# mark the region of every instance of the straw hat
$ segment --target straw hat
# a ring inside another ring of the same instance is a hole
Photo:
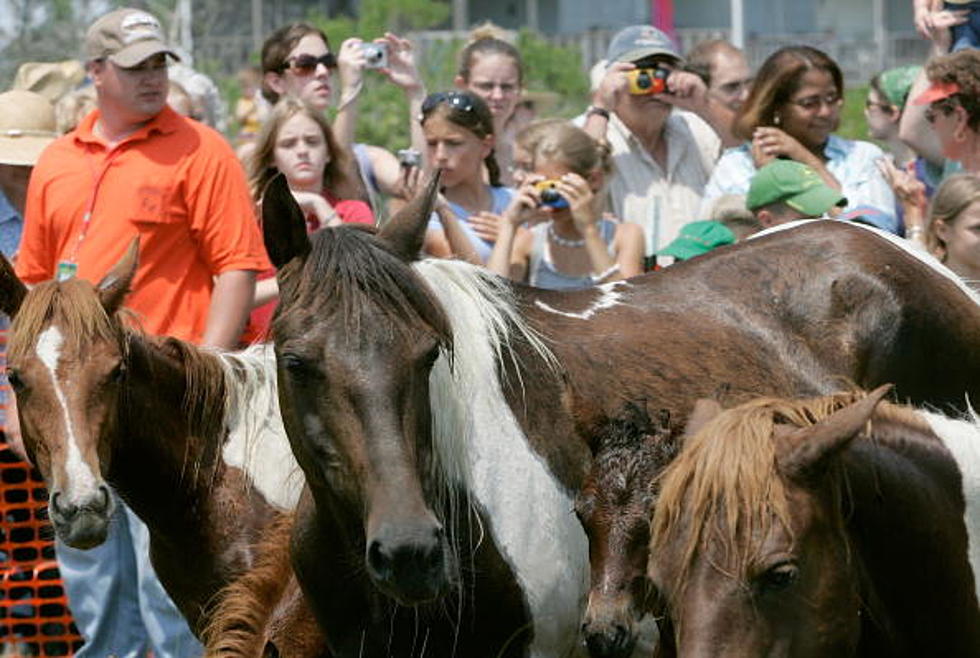
[[[86,74],[81,62],[73,59],[59,62],[26,62],[19,67],[12,88],[35,92],[44,96],[53,103],[68,92],[76,88],[84,79]]]
[[[0,94],[0,164],[30,166],[35,164],[42,150],[57,138],[55,114],[52,104],[42,95],[24,90],[12,90]]]

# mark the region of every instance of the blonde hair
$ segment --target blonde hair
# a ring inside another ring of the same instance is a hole
[[[546,119],[531,124],[517,135],[517,144],[532,154],[536,166],[543,161],[557,161],[584,178],[596,170],[606,173],[610,171],[609,152],[607,145],[595,141],[587,132],[565,120]]]
[[[474,59],[477,55],[499,54],[511,58],[517,70],[519,84],[523,86],[524,76],[524,66],[520,53],[517,48],[506,39],[506,34],[504,30],[490,21],[487,21],[475,27],[470,33],[469,41],[460,54],[457,73],[464,82],[469,82]]]
[[[323,187],[335,196],[341,198],[358,198],[355,182],[350,180],[347,174],[350,169],[348,151],[339,148],[331,128],[324,115],[301,100],[291,96],[286,96],[279,100],[273,108],[255,141],[255,147],[247,162],[247,170],[249,182],[254,199],[258,200],[269,181],[273,179],[278,172],[275,163],[275,146],[282,127],[293,117],[301,114],[311,119],[320,127],[327,145],[329,160],[324,170],[323,179]]]
[[[74,129],[85,116],[96,108],[97,103],[94,85],[89,85],[72,91],[58,99],[54,106],[56,123],[56,129],[59,134],[66,134]]]
[[[963,211],[974,202],[980,200],[980,177],[967,173],[949,176],[935,192],[930,207],[929,220],[926,232],[926,245],[929,251],[941,261],[945,262],[947,254],[947,246],[939,237],[936,227],[939,221],[944,222],[947,226],[951,227]]]

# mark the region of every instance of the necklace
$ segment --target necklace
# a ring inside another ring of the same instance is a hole
[[[571,240],[559,236],[555,231],[553,222],[548,224],[548,234],[551,240],[556,244],[563,247],[572,248],[580,248],[585,246],[585,239]]]

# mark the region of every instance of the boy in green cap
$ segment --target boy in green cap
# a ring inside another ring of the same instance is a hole
[[[793,160],[777,159],[759,169],[751,180],[746,200],[746,207],[752,211],[764,228],[796,220],[834,215],[847,203],[845,197],[839,191],[827,186],[816,172],[808,166]]]

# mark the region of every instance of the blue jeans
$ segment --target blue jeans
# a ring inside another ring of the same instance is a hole
[[[56,553],[60,571],[68,596],[70,608],[76,624],[85,641],[75,658],[144,658],[151,648],[155,658],[197,658],[203,654],[203,648],[191,632],[186,622],[158,580],[149,559],[149,530],[113,491],[116,506],[106,541],[101,545],[89,550],[74,549],[56,540]]]
[[[948,2],[944,2],[944,9],[953,10],[968,10],[969,14],[966,22],[951,28],[952,45],[949,52],[954,52],[965,49],[974,48],[980,48],[980,2],[975,1],[964,4],[953,4]]]

